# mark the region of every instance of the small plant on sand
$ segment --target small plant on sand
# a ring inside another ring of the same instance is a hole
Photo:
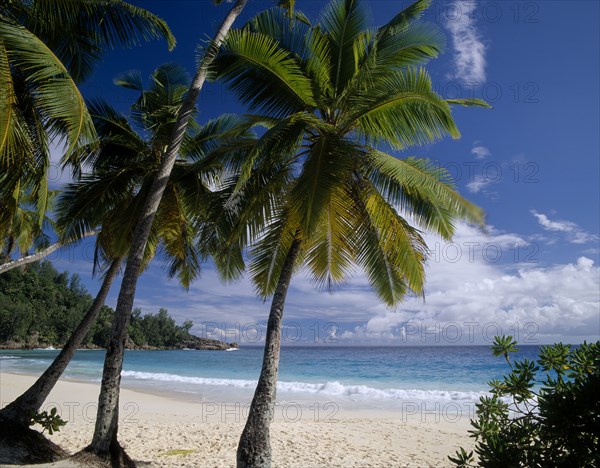
[[[474,430],[469,431],[477,442],[475,449],[479,459],[476,466],[473,452],[468,453],[462,448],[449,460],[459,467],[479,466],[488,467],[499,467],[526,466],[530,467],[559,466],[577,467],[600,466],[600,345],[600,341],[592,344],[585,343],[576,348],[561,343],[541,347],[537,363],[527,359],[511,363],[509,355],[517,350],[516,343],[511,336],[496,337],[492,347],[493,356],[504,356],[511,372],[502,379],[489,382],[491,396],[483,396],[477,406],[477,420],[470,420]]]
[[[189,455],[197,451],[193,449],[172,449],[160,455],[165,456],[172,456],[185,455]]]
[[[37,424],[43,427],[42,433],[46,430],[48,430],[49,435],[53,435],[54,432],[59,432],[61,427],[65,426],[68,423],[62,419],[60,415],[57,414],[57,408],[53,407],[49,413],[46,411],[35,413],[31,416],[30,426]]]

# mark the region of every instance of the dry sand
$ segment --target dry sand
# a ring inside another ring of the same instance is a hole
[[[462,446],[470,450],[474,441],[468,437],[469,421],[468,414],[459,417],[447,415],[442,407],[438,412],[420,411],[420,404],[410,406],[410,411],[356,409],[347,404],[341,406],[334,402],[304,402],[297,403],[280,402],[271,428],[274,467],[434,467],[449,466],[447,456]],[[178,393],[160,395],[123,389],[120,398],[120,441],[130,455],[143,466],[158,467],[235,467],[235,454],[238,440],[243,428],[245,407],[235,402],[194,401]],[[99,384],[60,381],[56,386],[43,408],[57,407],[68,424],[49,438],[69,451],[76,452],[92,439]],[[35,377],[0,372],[0,404],[4,406],[32,384]]]

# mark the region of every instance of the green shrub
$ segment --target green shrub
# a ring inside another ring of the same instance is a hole
[[[46,430],[48,430],[49,435],[53,435],[54,432],[60,431],[60,428],[66,425],[66,421],[63,420],[57,413],[56,407],[53,407],[50,412],[44,411],[39,413],[35,413],[31,418],[30,425],[38,424],[43,427],[42,433]]]
[[[508,355],[518,350],[511,336],[495,338],[492,348],[494,356],[504,356],[511,372],[502,379],[489,382],[491,396],[481,397],[477,406],[477,419],[470,422],[474,430],[469,431],[476,441],[475,451],[478,457],[478,466],[489,467],[600,467],[600,341],[592,344],[585,343],[575,348],[561,343],[541,347],[537,362],[526,359],[512,363]],[[449,460],[459,467],[476,466],[473,452],[468,453],[462,448]]]

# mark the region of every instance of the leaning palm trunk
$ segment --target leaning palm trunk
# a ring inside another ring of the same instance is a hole
[[[83,340],[96,320],[105,301],[113,281],[119,270],[121,259],[116,259],[112,263],[104,279],[101,287],[89,310],[53,362],[31,387],[15,400],[0,411],[0,420],[4,423],[9,421],[27,427],[31,418],[32,413],[37,413],[68,365],[75,352],[80,346]]]
[[[114,465],[131,465],[131,461],[124,453],[117,440],[118,428],[118,411],[120,382],[127,331],[133,305],[137,282],[149,234],[158,208],[186,131],[187,125],[192,115],[197,98],[207,77],[208,69],[233,23],[246,5],[247,0],[238,0],[227,15],[201,62],[185,100],[179,111],[172,138],[167,151],[163,156],[160,167],[154,180],[135,230],[118,298],[116,310],[105,360],[95,428],[92,443],[85,450],[106,458],[110,456]]]
[[[15,260],[10,261],[10,251],[13,249],[6,249],[9,253],[5,259],[4,263],[0,264],[0,274],[18,267],[22,267],[28,264],[36,262],[48,256],[59,249],[65,246],[65,244],[61,242],[57,242],[40,251],[20,258]],[[91,231],[84,234],[83,237],[87,237],[95,235],[96,231]]]
[[[295,239],[291,246],[284,263],[273,298],[268,321],[262,369],[251,405],[247,421],[238,445],[237,456],[237,468],[271,468],[271,449],[269,428],[273,419],[279,363],[283,312],[286,297],[295,264],[300,248],[301,240]]]

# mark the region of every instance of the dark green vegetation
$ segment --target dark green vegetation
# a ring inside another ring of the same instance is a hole
[[[18,269],[10,271],[0,276],[0,346],[7,346],[16,348],[27,347],[61,346],[69,337],[91,305],[93,298],[84,287],[76,274],[69,276],[68,272],[59,273],[49,261],[31,265],[24,273]],[[141,309],[135,309],[129,328],[130,344],[139,347],[175,348],[190,344],[195,338],[188,334],[193,322],[187,321],[178,326],[165,309],[160,309],[158,313],[142,315]],[[110,335],[110,328],[114,312],[112,308],[104,306],[99,317],[84,341],[84,347],[105,347]]]
[[[476,465],[472,452],[468,453],[463,449],[450,459],[456,466],[511,467],[521,466],[534,467],[600,467],[600,359],[600,341],[592,344],[584,344],[574,349],[561,343],[541,348],[537,362],[526,359],[512,363],[508,355],[517,350],[515,341],[510,337],[496,337],[492,350],[495,356],[504,356],[511,372],[502,379],[489,382],[491,396],[481,398],[477,408],[477,419],[470,422],[474,429],[470,432],[477,442],[475,450],[479,459]]]

